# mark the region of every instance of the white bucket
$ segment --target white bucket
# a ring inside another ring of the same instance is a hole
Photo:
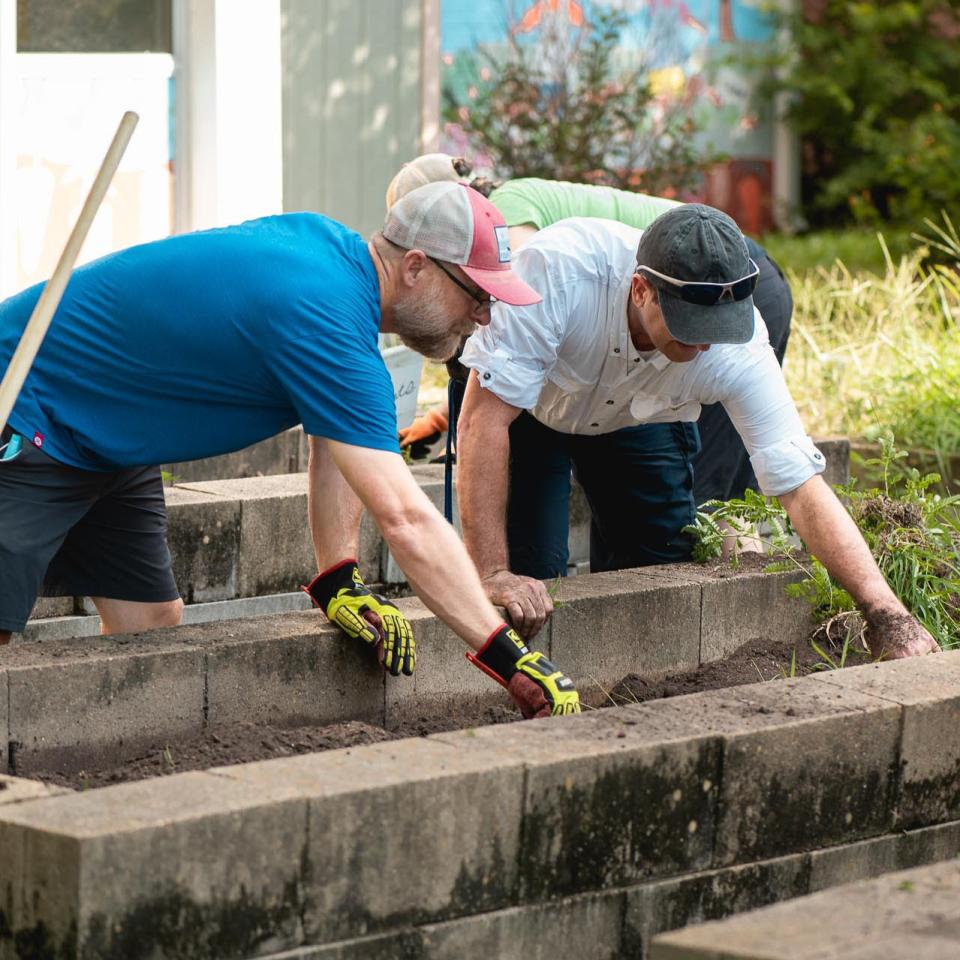
[[[415,418],[417,410],[417,401],[423,361],[423,356],[401,344],[382,349],[382,355],[393,382],[397,414],[398,430],[409,426]]]

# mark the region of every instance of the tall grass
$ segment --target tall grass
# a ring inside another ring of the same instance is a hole
[[[870,440],[891,429],[900,445],[933,450],[940,460],[960,451],[960,239],[951,221],[945,215],[943,225],[925,222],[931,236],[915,235],[917,247],[895,261],[880,234],[877,239],[884,256],[883,272],[851,271],[840,261],[805,272],[789,271],[796,306],[785,368],[787,380],[808,431],[815,434],[837,433]],[[925,267],[932,249],[948,262]]]

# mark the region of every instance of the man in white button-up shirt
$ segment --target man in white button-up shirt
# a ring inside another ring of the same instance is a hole
[[[856,600],[867,618],[873,652],[894,658],[936,650],[936,643],[891,592],[851,519],[823,481],[824,458],[806,434],[751,297],[758,273],[735,222],[721,212],[702,205],[684,205],[662,215],[644,232],[608,220],[567,219],[539,232],[516,254],[514,270],[545,296],[542,303],[526,307],[495,306],[490,324],[469,339],[461,361],[472,370],[458,430],[458,492],[465,540],[493,601],[505,605],[516,625],[529,636],[538,630],[553,607],[541,580],[565,573],[570,464],[587,494],[593,514],[591,553],[592,569],[611,569],[687,559],[692,544],[680,531],[695,515],[691,461],[699,448],[695,425],[702,404],[721,402],[743,439],[763,493],[778,496],[807,545]]]

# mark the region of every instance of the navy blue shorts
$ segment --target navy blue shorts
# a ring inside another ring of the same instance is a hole
[[[37,596],[90,596],[141,602],[167,602],[178,598],[166,539],[166,517],[160,467],[140,467],[108,472],[86,471],[57,462],[24,439],[17,453],[10,457],[12,432],[6,429],[0,443],[0,513],[0,631],[22,632]]]

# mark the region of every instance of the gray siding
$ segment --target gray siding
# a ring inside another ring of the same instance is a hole
[[[367,235],[383,223],[385,189],[400,164],[420,153],[421,79],[421,0],[282,0],[284,210],[320,211]]]

